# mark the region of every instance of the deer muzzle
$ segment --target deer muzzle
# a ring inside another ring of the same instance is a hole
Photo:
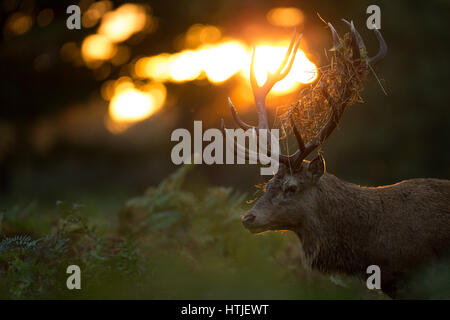
[[[254,215],[250,213],[246,214],[243,218],[242,216],[241,220],[243,223],[245,227],[247,223],[248,224],[255,220],[255,215]]]
[[[251,213],[251,211],[249,211],[245,216],[241,218],[242,224],[243,222],[244,227],[252,233],[259,233],[267,230],[267,228],[263,225],[258,220],[255,214]]]

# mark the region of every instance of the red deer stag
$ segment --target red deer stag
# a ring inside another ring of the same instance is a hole
[[[400,182],[393,185],[377,187],[363,187],[341,180],[326,172],[324,160],[320,154],[311,161],[304,160],[311,152],[322,145],[336,127],[347,105],[358,100],[361,82],[369,72],[372,66],[383,58],[387,51],[386,43],[378,30],[374,30],[380,46],[379,52],[373,57],[367,57],[363,41],[353,24],[344,20],[350,27],[350,32],[341,38],[330,23],[328,25],[331,31],[334,43],[333,54],[330,65],[320,70],[318,79],[314,85],[308,87],[295,106],[281,118],[291,129],[297,140],[299,149],[290,156],[280,155],[279,159],[280,165],[279,170],[267,184],[264,193],[242,219],[243,225],[254,234],[270,230],[291,230],[299,236],[304,265],[328,274],[344,274],[366,278],[367,266],[378,265],[381,271],[381,289],[392,298],[400,296],[399,286],[411,270],[450,251],[450,180],[414,179]],[[229,104],[235,121],[243,129],[265,129],[269,128],[265,103],[266,97],[273,85],[289,73],[301,38],[295,33],[284,59],[277,72],[269,75],[263,87],[256,83],[253,59],[250,79],[258,115],[258,127],[252,127],[241,120],[229,99]],[[305,143],[298,125],[302,106],[312,102],[310,97],[316,97],[313,102],[328,105],[330,111],[324,125]],[[247,149],[245,156],[251,154]]]

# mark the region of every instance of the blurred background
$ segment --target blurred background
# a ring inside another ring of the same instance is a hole
[[[203,130],[219,127],[222,117],[229,128],[234,125],[226,100],[230,96],[244,121],[256,123],[256,115],[248,78],[252,45],[256,46],[256,70],[258,82],[264,83],[266,71],[276,69],[295,28],[304,35],[293,68],[286,79],[275,86],[268,98],[269,117],[274,122],[279,107],[296,101],[302,87],[315,80],[319,67],[327,64],[326,51],[332,47],[331,33],[322,20],[331,22],[342,35],[348,31],[341,19],[354,20],[372,56],[378,49],[376,37],[366,26],[366,8],[375,3],[381,8],[381,31],[389,47],[387,56],[369,77],[362,95],[365,103],[348,107],[339,126],[323,147],[327,170],[344,180],[363,185],[376,186],[416,177],[450,178],[450,107],[448,43],[450,2],[446,1],[422,2],[400,1],[294,1],[284,0],[70,1],[2,0],[0,7],[0,226],[5,236],[31,235],[24,239],[5,238],[0,244],[0,253],[8,253],[0,263],[0,274],[8,275],[5,297],[30,297],[48,287],[53,290],[65,282],[65,267],[76,260],[92,281],[104,279],[98,275],[110,270],[137,276],[135,287],[122,283],[128,290],[105,288],[89,297],[137,297],[143,282],[140,262],[149,264],[147,285],[140,297],[260,298],[324,298],[367,297],[364,289],[342,291],[327,279],[310,281],[299,276],[298,240],[289,233],[268,233],[256,238],[243,229],[238,218],[248,206],[239,204],[254,198],[255,186],[266,180],[255,165],[198,165],[186,176],[189,167],[182,168],[155,189],[149,189],[139,198],[149,186],[155,186],[178,168],[170,160],[172,130],[179,128],[193,129],[193,120],[203,120]],[[81,8],[81,30],[68,30],[66,8],[73,3]],[[35,253],[8,255],[15,247]],[[431,287],[438,288],[446,279],[433,281]],[[43,237],[38,250],[32,239]],[[212,284],[220,278],[222,291]],[[189,191],[180,190],[181,180]],[[89,227],[82,221],[89,215]],[[63,249],[69,238],[69,251]],[[73,297],[63,290],[64,297]]]
[[[315,80],[316,67],[328,63],[323,52],[331,47],[331,35],[318,15],[330,22],[342,33],[347,31],[340,18],[352,19],[364,38],[370,55],[377,51],[377,39],[366,27],[367,5],[376,4],[381,8],[381,30],[389,46],[389,53],[376,71],[387,96],[373,74],[363,93],[364,102],[348,109],[341,123],[324,148],[328,171],[343,179],[360,184],[373,186],[415,177],[449,178],[449,107],[448,75],[449,67],[447,37],[450,24],[446,16],[450,7],[447,1],[437,1],[432,5],[399,1],[340,1],[270,1],[232,0],[216,2],[206,1],[97,1],[83,0],[77,3],[82,11],[81,30],[68,30],[66,25],[68,1],[4,0],[0,9],[1,44],[0,49],[1,80],[0,135],[0,188],[2,195],[55,199],[79,192],[93,194],[112,189],[134,194],[173,171],[175,166],[170,162],[170,134],[176,128],[193,128],[193,120],[202,120],[204,128],[219,127],[222,116],[229,126],[234,125],[225,99],[230,96],[245,120],[254,124],[256,119],[248,78],[252,44],[256,45],[258,81],[263,82],[266,69],[273,70],[280,59],[295,27],[304,34],[294,69],[286,80],[275,88],[268,101],[270,114],[273,120],[278,106],[294,101],[303,84]],[[262,181],[257,166],[217,166],[197,167],[196,182],[214,183],[251,191],[253,185]]]

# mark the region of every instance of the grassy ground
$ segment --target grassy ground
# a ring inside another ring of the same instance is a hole
[[[149,188],[144,195],[122,202],[119,209],[110,203],[92,200],[83,201],[83,205],[58,201],[53,208],[34,202],[9,206],[1,213],[0,260],[0,297],[10,299],[51,298],[64,299],[93,298],[200,299],[337,299],[384,298],[381,294],[369,292],[356,279],[347,279],[343,282],[333,281],[329,277],[304,271],[300,263],[297,249],[298,239],[289,232],[275,232],[254,236],[241,226],[240,217],[244,211],[246,196],[221,187],[210,187],[192,192],[183,188],[183,181],[193,167],[184,166],[163,181],[158,186]],[[74,263],[81,268],[82,290],[68,290],[66,286],[66,268]]]

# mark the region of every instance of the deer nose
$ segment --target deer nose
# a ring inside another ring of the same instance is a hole
[[[251,214],[248,214],[246,215],[241,219],[243,223],[247,223],[253,221],[255,219],[255,215]]]

